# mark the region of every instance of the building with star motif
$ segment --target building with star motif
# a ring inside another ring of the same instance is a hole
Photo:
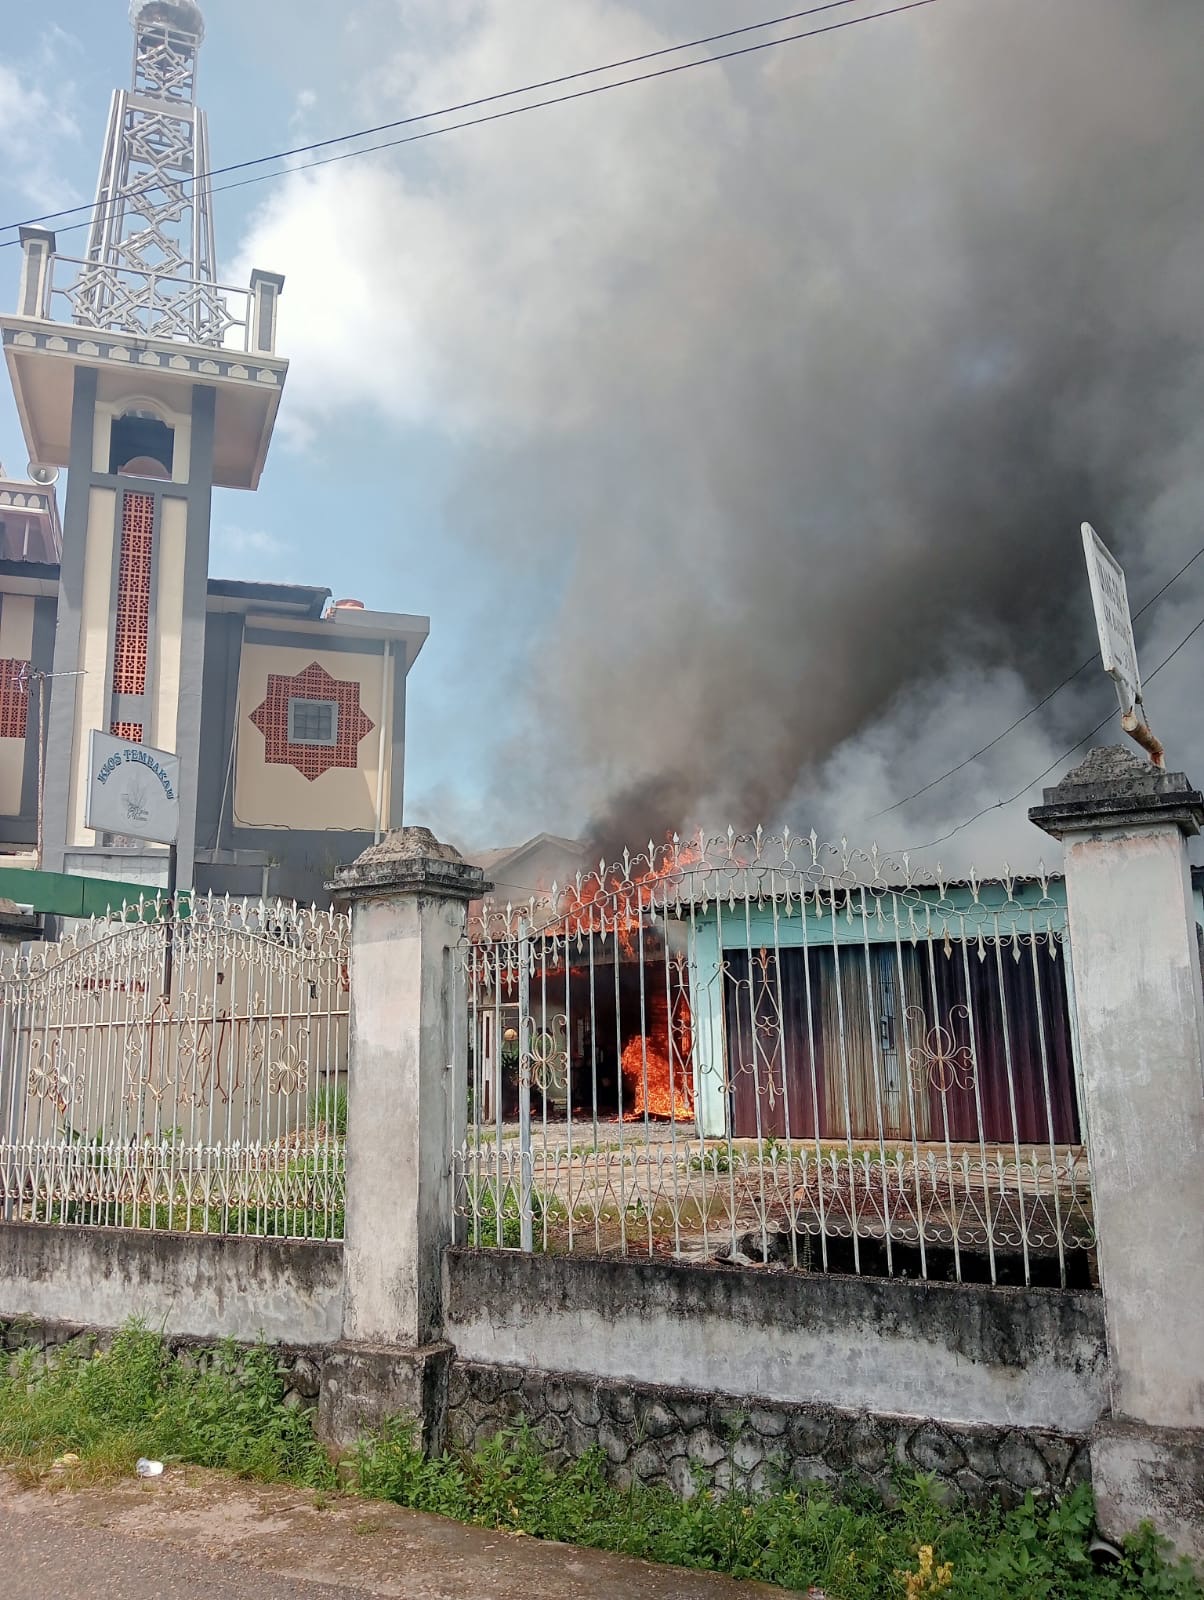
[[[0,317],[0,337],[31,462],[29,481],[0,478],[0,854],[56,872],[158,886],[166,884],[166,849],[86,826],[87,762],[92,729],[179,756],[179,887],[319,899],[333,871],[402,818],[406,678],[430,630],[427,618],[372,612],[321,587],[225,580],[208,574],[212,489],[256,490],[266,459],[289,365],[275,347],[281,276],[256,270],[247,286],[225,287],[216,278],[207,124],[194,96],[204,20],[193,0],[133,0],[133,83],[113,97],[88,235],[73,256],[43,227],[21,229],[23,259],[16,312]],[[55,484],[59,468],[68,474],[60,531]]]

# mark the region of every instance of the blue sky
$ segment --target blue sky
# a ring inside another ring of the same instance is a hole
[[[255,265],[287,274],[278,343],[293,365],[269,466],[256,495],[219,494],[212,524],[214,574],[317,582],[377,608],[430,614],[432,637],[409,682],[408,819],[483,846],[578,829],[603,812],[634,842],[652,825],[778,822],[902,846],[931,839],[1037,774],[1109,708],[1109,685],[1090,674],[920,803],[868,830],[873,814],[978,748],[1080,661],[1092,637],[1077,525],[1092,519],[1125,559],[1136,600],[1153,591],[1200,543],[1202,333],[1197,271],[1204,240],[1204,15],[1197,0],[942,0],[928,9],[401,149],[216,195],[220,275],[239,283]],[[208,0],[200,85],[218,165],[622,57],[774,13],[734,0]],[[0,222],[91,198],[109,91],[128,80],[131,44],[124,0],[51,0],[7,16],[0,80]],[[1026,861],[1038,847],[1019,803],[960,833],[945,858]],[[1190,687],[1198,666],[1187,649],[1156,683],[1160,726],[1184,764],[1201,747]],[[1204,578],[1195,568],[1142,626],[1148,661],[1160,659],[1199,615]],[[0,385],[0,460],[21,467],[25,453],[8,393]],[[15,303],[18,252],[0,249],[0,302]],[[852,0],[842,18],[882,8]]]

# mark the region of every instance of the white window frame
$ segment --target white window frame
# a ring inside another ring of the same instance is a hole
[[[290,696],[288,704],[288,742],[293,745],[328,748],[337,746],[339,729],[339,706],[338,701],[307,696]],[[331,737],[321,739],[296,737],[296,714],[298,709],[311,707],[329,707],[331,714]]]

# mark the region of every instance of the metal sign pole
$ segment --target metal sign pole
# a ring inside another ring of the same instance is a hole
[[[1164,748],[1138,710],[1144,711],[1141,682],[1124,571],[1090,524],[1083,522],[1081,531],[1104,672],[1113,679],[1118,698],[1123,730],[1148,753],[1152,764],[1161,770],[1165,765]]]
[[[174,964],[174,927],[176,915],[177,866],[178,862],[177,844],[173,842],[169,847],[167,888],[166,895],[165,949],[164,958],[163,998],[170,1005],[171,999]]]

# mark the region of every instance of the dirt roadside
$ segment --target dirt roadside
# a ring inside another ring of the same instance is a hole
[[[24,1488],[0,1473],[0,1538],[6,1595],[125,1597],[131,1600],[165,1594],[231,1596],[246,1594],[260,1600],[318,1592],[311,1586],[330,1586],[344,1596],[398,1597],[402,1600],[617,1600],[630,1596],[652,1600],[782,1600],[783,1591],[462,1525],[386,1504],[250,1483],[201,1469],[178,1467],[158,1479],[79,1489]],[[123,1574],[105,1570],[106,1551],[120,1548]],[[53,1570],[59,1556],[70,1574],[80,1574],[78,1590]],[[168,1589],[156,1571],[168,1557],[174,1578]],[[26,1570],[32,1586],[21,1587]]]

